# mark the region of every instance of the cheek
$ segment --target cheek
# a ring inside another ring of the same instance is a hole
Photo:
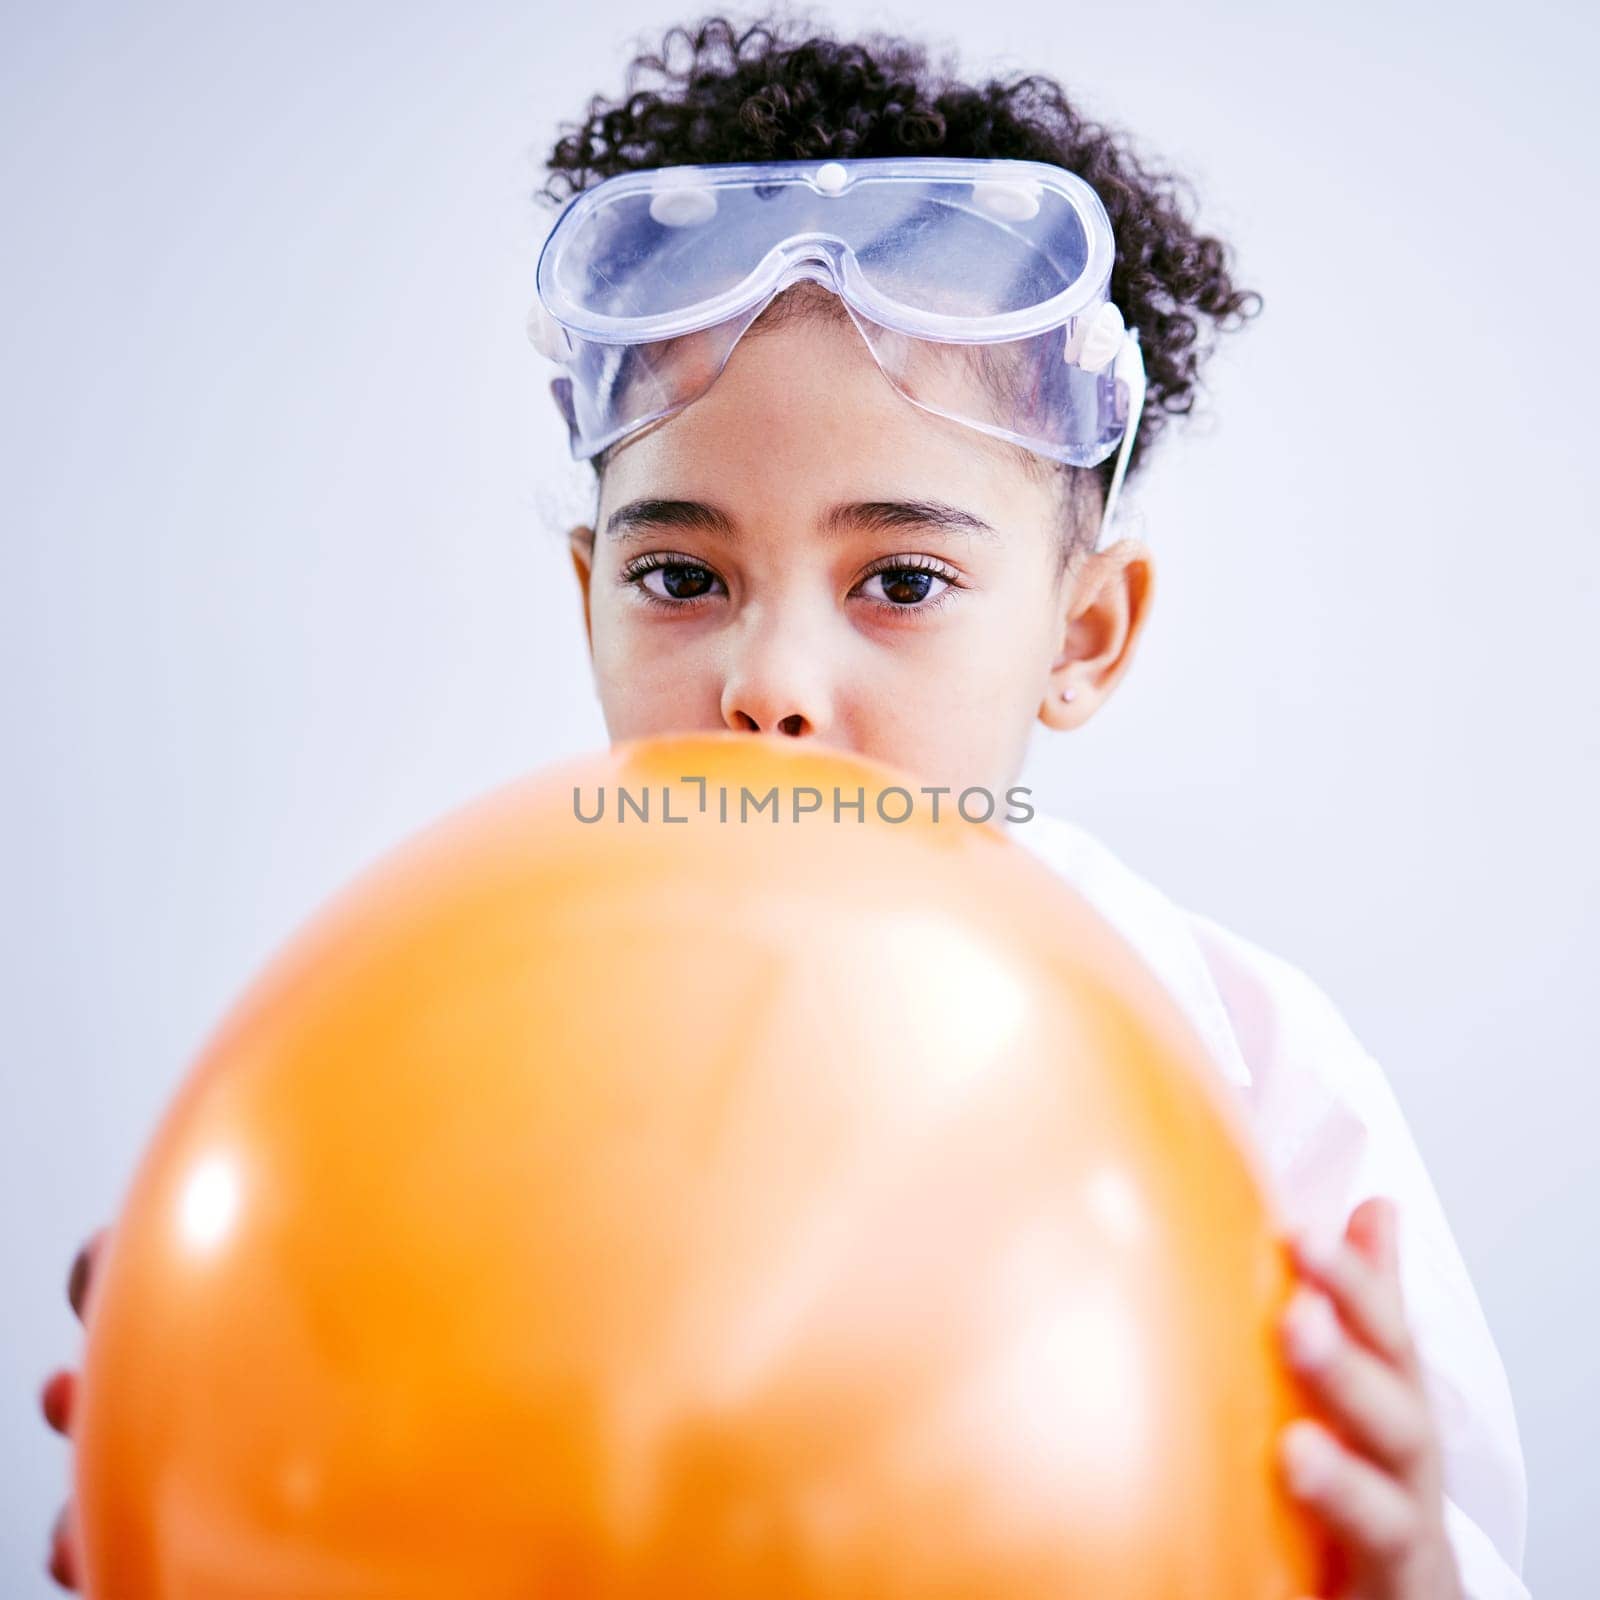
[[[651,625],[653,619],[631,615],[631,607],[598,608],[593,615],[593,657],[596,688],[612,737],[640,737],[659,732],[679,731],[714,722],[720,702],[707,641],[691,637],[691,630],[671,625]]]
[[[971,787],[988,788],[999,795],[1017,764],[1015,754],[1018,743],[1016,730],[990,715],[976,715],[962,708],[955,712],[875,719],[853,743],[861,754],[876,757],[913,775],[919,785],[942,788],[954,796]]]
[[[952,716],[1004,717],[1017,701],[1031,698],[1049,667],[1056,640],[1053,608],[1036,593],[1014,593],[996,588],[981,593],[955,610],[951,624],[930,636],[927,649],[913,654],[918,700],[935,703]]]
[[[983,626],[950,631],[926,650],[901,657],[892,678],[854,700],[861,743],[867,752],[927,776],[925,780],[959,789],[971,784],[1002,788],[1016,768],[1038,710],[1041,682],[1049,663],[1048,645],[1033,632],[1020,637],[1008,628]]]

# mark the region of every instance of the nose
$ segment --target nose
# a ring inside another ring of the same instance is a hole
[[[824,735],[830,720],[823,651],[791,632],[781,637],[768,625],[738,643],[730,660],[721,700],[723,724],[734,731],[773,732],[793,737]]]
[[[814,731],[801,713],[792,713],[779,719],[774,726],[776,732],[791,736],[800,736]],[[735,710],[727,724],[736,731],[765,732],[761,723],[747,712]]]

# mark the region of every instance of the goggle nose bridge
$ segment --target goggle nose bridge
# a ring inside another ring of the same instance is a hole
[[[779,261],[772,291],[773,296],[798,281],[808,280],[821,283],[846,300],[846,261],[854,256],[854,249],[836,236],[820,233],[793,236],[774,248],[766,259],[769,263],[775,255]]]

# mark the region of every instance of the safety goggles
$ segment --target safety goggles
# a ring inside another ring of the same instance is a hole
[[[803,279],[823,284],[839,296],[882,373],[907,400],[933,413],[1075,467],[1093,467],[1120,448],[1100,528],[1103,540],[1121,486],[1145,395],[1145,375],[1138,337],[1109,298],[1114,242],[1106,209],[1090,185],[1066,169],[1033,161],[914,157],[668,167],[620,174],[576,195],[559,216],[540,253],[528,333],[540,351],[565,369],[551,386],[569,428],[572,456],[581,461],[690,403],[711,388],[743,333],[782,290]]]

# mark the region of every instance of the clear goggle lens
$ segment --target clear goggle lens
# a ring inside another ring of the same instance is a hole
[[[1073,466],[1095,466],[1123,442],[1114,495],[1143,400],[1144,376],[1137,341],[1108,297],[1114,246],[1105,209],[1091,187],[1073,174],[1044,163],[928,158],[666,168],[620,175],[576,196],[554,226],[540,257],[530,335],[565,371],[552,386],[568,423],[573,456],[583,460],[706,393],[750,324],[788,285],[810,278],[838,294],[881,370],[905,397],[924,409]]]

